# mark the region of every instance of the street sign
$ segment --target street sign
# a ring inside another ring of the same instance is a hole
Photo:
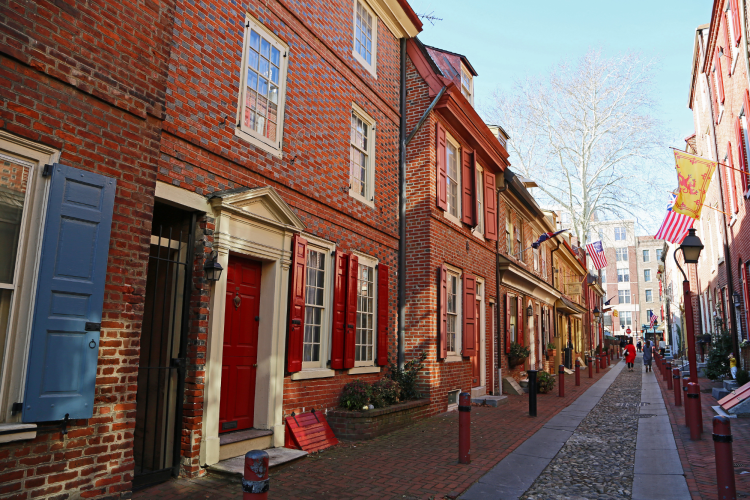
[[[628,335],[631,334],[631,330],[632,329],[628,328],[627,327],[626,332]]]

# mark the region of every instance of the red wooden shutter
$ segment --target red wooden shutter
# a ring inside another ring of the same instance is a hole
[[[732,61],[731,50],[729,32],[727,15],[725,11],[725,13],[721,20],[721,25],[720,27],[723,33],[724,39],[725,50],[725,54],[730,62]],[[731,66],[728,66],[728,70],[731,71]]]
[[[346,314],[346,325],[344,339],[344,368],[350,368],[354,367],[355,357],[356,331],[357,307],[357,284],[359,268],[358,265],[358,256],[350,254],[348,259],[347,274]]]
[[[719,53],[717,48],[714,55],[715,62],[717,82],[718,84],[719,102],[723,104],[725,102],[725,98],[723,81],[723,77],[721,65],[721,61]],[[718,115],[718,109],[717,112]]]
[[[439,359],[445,359],[447,356],[447,267],[443,264],[438,270],[438,290],[439,294],[438,307],[438,341],[439,345],[438,347]]]
[[[506,293],[505,302],[505,312],[506,310],[505,319],[505,350],[506,354],[510,352],[510,347],[511,341],[510,337],[511,319],[511,314],[510,316],[511,309],[510,305],[511,297],[509,293]]]
[[[747,189],[748,184],[747,165],[740,117],[738,117],[735,124],[735,131],[738,148],[738,157],[739,163],[738,167],[741,171],[742,192],[744,193]],[[747,101],[745,105],[747,110],[748,105]],[[731,152],[729,154],[731,157]]]
[[[439,122],[436,127],[436,184],[436,191],[437,207],[447,211],[447,175],[446,152],[446,131]]]
[[[745,312],[745,324],[746,328],[744,329],[745,333],[744,338],[747,338],[749,334],[747,330],[748,325],[750,325],[750,307],[748,307],[748,294],[749,292],[747,272],[747,264],[743,263],[741,265],[742,280],[743,294],[743,301]]]
[[[484,170],[484,216],[485,236],[486,240],[497,241],[498,237],[497,216],[497,196],[495,184],[495,176],[490,172]]]
[[[462,172],[461,176],[462,190],[462,222],[472,227],[477,224],[475,215],[476,211],[476,168],[474,158],[474,152],[466,148],[462,148]]]
[[[728,179],[726,188],[730,191],[732,199],[734,205],[732,210],[736,213],[739,207],[738,202],[737,191],[735,183],[736,176],[735,176],[734,172],[733,155],[730,141],[728,141],[727,151],[728,163]],[[739,119],[737,123],[739,125]]]
[[[378,264],[378,287],[377,304],[378,313],[377,352],[377,364],[383,366],[388,364],[388,342],[389,320],[389,266],[382,264]]]
[[[467,357],[471,357],[477,355],[476,337],[477,320],[476,313],[476,278],[472,275],[468,273],[464,273],[463,278],[463,319],[462,356]]]
[[[344,369],[344,351],[346,323],[347,293],[347,283],[348,255],[338,249],[335,254],[334,283],[333,319],[332,336],[331,361],[331,369]]]
[[[718,87],[717,80],[715,75],[715,71],[711,71],[709,77],[710,92],[713,102],[714,120],[718,125],[719,116],[718,95]]]
[[[731,10],[732,14],[733,27],[733,31],[735,39],[734,41],[735,45],[739,43],[741,39],[742,33],[741,35],[740,14],[737,0],[731,0],[730,5]]]
[[[293,237],[290,299],[287,356],[287,371],[291,373],[301,371],[302,367],[305,309],[306,262],[307,252],[307,241],[298,234]]]
[[[521,346],[525,345],[523,322],[524,317],[523,310],[523,299],[520,295],[517,299],[517,341]]]

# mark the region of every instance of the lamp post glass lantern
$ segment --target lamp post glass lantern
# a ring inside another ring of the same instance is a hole
[[[208,281],[214,282],[219,281],[223,268],[221,264],[217,262],[218,255],[214,251],[206,261],[204,265],[205,276]]]
[[[696,234],[696,229],[690,228],[688,234],[684,239],[680,247],[683,253],[683,256],[687,264],[695,264],[698,262],[700,254],[704,246],[699,238]]]
[[[674,260],[684,277],[683,286],[685,317],[687,318],[686,325],[688,344],[688,354],[690,381],[697,384],[698,383],[697,368],[697,360],[695,332],[694,329],[692,295],[688,278],[678,261],[676,252],[674,252]],[[701,252],[704,247],[694,228],[691,228],[679,248],[682,250],[684,260],[686,264],[697,264]]]

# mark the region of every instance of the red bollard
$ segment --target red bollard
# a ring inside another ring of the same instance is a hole
[[[677,367],[673,369],[673,374],[675,398],[675,406],[679,408],[682,404],[681,399],[681,386],[679,381],[680,377],[680,371]]]
[[[689,421],[689,416],[690,416],[687,410],[688,405],[687,400],[687,389],[688,379],[686,378],[682,378],[682,385],[685,402],[685,424],[688,428],[690,426]]]
[[[731,427],[729,418],[719,415],[713,417],[713,437],[715,452],[715,459],[717,479],[718,497],[719,500],[737,500],[733,457]]]
[[[689,415],[690,439],[694,441],[701,439],[701,423],[699,385],[693,382],[688,382],[688,391],[686,403],[686,419],[688,413]]]
[[[589,378],[593,378],[593,359],[590,355],[588,358],[588,376]]]
[[[471,464],[470,449],[470,435],[471,413],[471,394],[463,391],[459,396],[459,404],[458,408],[459,412],[459,457],[458,462],[462,464]]]
[[[268,498],[269,484],[269,457],[266,451],[258,450],[253,450],[246,453],[245,457],[244,474],[242,481],[243,500],[265,500]]]
[[[600,373],[600,364],[601,364],[599,355],[596,355],[596,363],[595,361],[596,372],[597,374]]]
[[[580,386],[580,361],[576,359],[575,364],[575,386]]]
[[[620,350],[618,347],[617,352],[617,359],[620,360]]]
[[[669,390],[673,390],[672,373],[671,361],[666,363],[667,383],[667,389]]]
[[[668,379],[668,376],[667,363],[665,358],[662,358],[662,372],[665,383]]]
[[[564,369],[564,365],[560,363],[559,367],[558,376],[559,397],[564,397],[564,378],[565,374]]]

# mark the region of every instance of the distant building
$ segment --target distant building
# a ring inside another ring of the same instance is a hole
[[[657,316],[657,331],[662,328],[665,317],[663,306],[664,290],[660,287],[659,272],[664,244],[664,240],[658,240],[650,236],[637,236],[636,258],[638,271],[637,276],[640,310],[638,325],[639,331],[645,326],[649,326],[652,314]]]

